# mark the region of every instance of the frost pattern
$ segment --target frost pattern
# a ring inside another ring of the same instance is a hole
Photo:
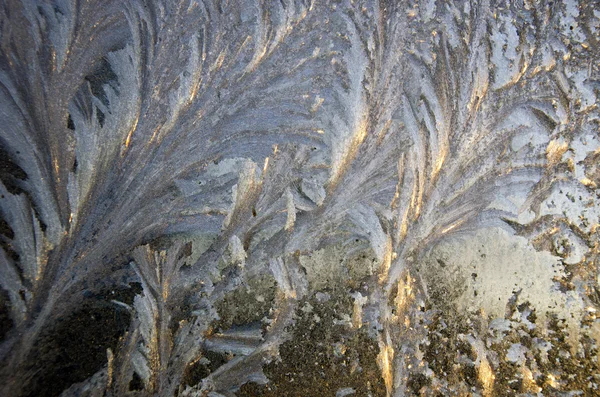
[[[234,391],[250,380],[266,381],[260,365],[277,357],[279,345],[287,340],[298,301],[311,293],[299,256],[327,247],[359,242],[376,257],[369,297],[358,294],[355,325],[376,313],[379,366],[389,395],[405,395],[407,368],[402,354],[415,342],[403,318],[427,291],[413,275],[422,253],[449,235],[495,225],[514,230],[547,250],[542,241],[550,230],[570,241],[558,254],[575,264],[598,256],[598,80],[598,10],[588,3],[477,1],[458,2],[296,1],[267,2],[181,1],[29,1],[4,1],[0,7],[0,74],[1,216],[0,285],[9,295],[13,327],[0,347],[2,395],[18,395],[21,385],[34,376],[27,362],[43,331],[77,308],[86,290],[110,275],[112,263],[120,261],[143,288],[130,305],[115,300],[132,314],[132,323],[118,351],[110,352],[107,367],[89,381],[115,395],[126,393],[134,372],[148,394],[189,395],[202,391]],[[218,303],[255,275],[273,276],[277,283],[276,317],[262,336],[252,339],[236,332],[215,338],[210,331]],[[186,368],[200,359],[205,345],[233,344],[241,353],[193,388],[181,383]],[[557,192],[567,185],[588,203],[583,213]],[[210,247],[200,251],[183,241],[188,234],[211,236]],[[477,360],[485,393],[491,368],[485,356]],[[168,236],[174,243],[161,250],[147,244]],[[91,383],[69,389],[89,390]],[[475,340],[481,355],[486,348]]]

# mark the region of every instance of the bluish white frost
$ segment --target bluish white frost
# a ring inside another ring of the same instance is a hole
[[[565,267],[591,264],[598,255],[598,152],[598,10],[587,2],[423,1],[258,2],[168,1],[36,1],[8,1],[0,7],[0,146],[8,168],[0,182],[0,215],[7,226],[0,238],[0,286],[8,293],[13,327],[0,347],[2,394],[17,394],[32,376],[26,362],[42,332],[79,307],[86,289],[109,278],[111,265],[119,261],[144,288],[127,307],[133,316],[130,330],[121,338],[122,350],[108,352],[107,366],[83,384],[73,385],[64,395],[105,388],[108,394],[123,395],[136,372],[148,394],[234,393],[247,381],[267,382],[261,365],[278,358],[278,345],[289,339],[298,300],[354,280],[369,286],[364,292],[352,291],[354,314],[335,320],[355,329],[367,324],[380,349],[378,361],[389,396],[407,392],[408,354],[418,338],[405,321],[437,286],[427,275],[432,252],[448,251],[457,274],[467,281],[474,265],[480,278],[471,284],[455,279],[457,290],[487,289],[476,299],[460,294],[455,304],[500,318],[516,284],[534,307],[548,306],[568,321],[573,344],[577,343],[578,318],[586,314],[599,281],[578,274],[573,289],[562,292],[553,277],[566,278]],[[258,339],[237,331],[212,335],[219,302],[257,276],[273,277],[279,288],[268,327]],[[186,368],[201,358],[203,349],[234,350],[240,354],[193,388],[181,384]],[[480,339],[468,340],[478,356],[475,363],[483,395],[490,395],[494,358]],[[495,258],[481,262],[469,245],[483,241]],[[169,241],[166,249],[147,245],[153,241]]]
[[[348,387],[340,389],[339,388],[336,392],[336,397],[343,397],[353,395],[357,392],[352,388]]]
[[[507,360],[514,363],[518,364],[522,364],[525,360],[525,353],[526,351],[522,345],[518,343],[514,343],[516,344],[512,344],[508,350],[507,355]]]

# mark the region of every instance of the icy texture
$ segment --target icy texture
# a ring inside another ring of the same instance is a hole
[[[142,287],[131,300],[108,299],[111,306],[130,314],[130,325],[94,375],[65,386],[65,395],[210,395],[231,395],[247,384],[269,384],[263,367],[280,359],[280,347],[293,338],[293,324],[311,297],[327,304],[331,292],[345,290],[354,307],[333,321],[334,326],[364,331],[378,349],[376,359],[387,395],[465,392],[469,388],[434,366],[434,360],[422,352],[423,339],[434,338],[425,324],[440,313],[479,316],[482,323],[455,340],[471,347],[471,357],[455,364],[472,366],[472,390],[483,395],[500,394],[506,361],[519,366],[520,392],[597,391],[600,380],[586,367],[589,376],[576,385],[531,363],[534,348],[508,342],[508,353],[490,342],[495,332],[510,334],[501,317],[536,332],[558,318],[568,322],[570,355],[587,364],[583,350],[597,352],[600,343],[599,292],[600,153],[598,100],[600,11],[594,1],[344,1],[8,0],[0,3],[0,282],[11,324],[0,346],[0,395],[22,395],[41,381],[34,357],[50,333],[93,297],[135,284]],[[248,324],[225,326],[224,306],[231,296],[256,288],[260,292],[242,304],[267,315],[248,316]],[[482,261],[475,245],[483,243],[494,258]],[[226,356],[218,367],[207,357],[209,352]],[[193,369],[207,367],[211,373],[196,380]],[[353,395],[353,387],[341,387],[331,393]],[[497,325],[486,334],[485,320]],[[278,290],[268,296],[270,279]],[[436,253],[452,258],[448,265]]]

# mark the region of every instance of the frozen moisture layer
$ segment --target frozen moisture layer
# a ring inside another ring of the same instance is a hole
[[[0,7],[0,395],[88,395],[219,396],[346,395],[398,396],[419,395],[598,395],[600,198],[598,3],[593,1],[458,0],[223,1],[215,0],[12,0]]]
[[[442,286],[450,290],[449,295],[456,297],[453,301],[457,306],[459,311],[474,312],[481,310],[493,319],[501,319],[505,316],[507,305],[513,296],[517,296],[519,303],[528,302],[538,315],[539,325],[543,326],[547,313],[552,313],[568,323],[571,331],[576,334],[581,319],[584,313],[584,303],[575,291],[564,292],[560,290],[560,285],[556,280],[564,276],[565,268],[556,257],[547,252],[535,250],[525,238],[516,236],[502,228],[481,229],[475,234],[448,238],[436,245],[426,257],[423,271],[428,279],[428,289],[433,292]],[[578,343],[576,339],[571,343]]]

